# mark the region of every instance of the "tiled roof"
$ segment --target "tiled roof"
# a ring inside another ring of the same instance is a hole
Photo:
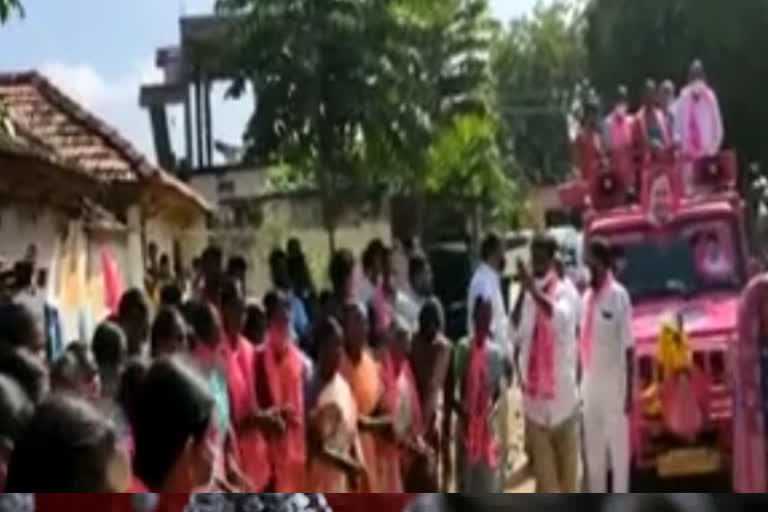
[[[19,157],[31,158],[51,164],[51,168],[60,171],[76,173],[85,177],[91,178],[84,170],[65,160],[50,146],[23,127],[6,117],[0,108],[0,154],[11,155]]]
[[[12,120],[55,151],[61,158],[75,165],[96,178],[107,181],[128,181],[157,180],[165,186],[169,186],[174,190],[204,209],[209,209],[207,202],[195,191],[173,176],[151,163],[112,127],[89,112],[65,94],[39,73],[33,71],[20,73],[0,73],[0,100]]]

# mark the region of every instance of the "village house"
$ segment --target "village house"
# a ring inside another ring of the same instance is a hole
[[[89,112],[35,71],[15,74],[0,73],[0,104],[10,127],[16,132],[14,137],[5,136],[8,144],[39,156],[37,160],[15,158],[0,167],[3,183],[0,187],[0,256],[12,261],[19,258],[32,243],[37,249],[39,265],[48,269],[62,309],[78,302],[103,280],[94,269],[102,267],[102,258],[112,259],[123,287],[144,285],[145,247],[151,240],[180,267],[188,266],[192,258],[200,253],[207,241],[207,217],[211,210],[206,200],[178,179],[150,162],[114,129]],[[65,335],[82,337],[103,312],[97,308],[69,320]],[[39,159],[59,170],[41,174]],[[60,206],[84,204],[80,211]],[[83,285],[68,286],[68,278]],[[84,221],[83,213],[90,215],[91,221]]]

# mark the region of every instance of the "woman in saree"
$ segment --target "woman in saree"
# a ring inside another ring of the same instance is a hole
[[[368,329],[364,305],[349,302],[344,309],[345,352],[342,360],[341,373],[349,384],[356,402],[359,416],[358,422],[365,469],[365,475],[356,491],[365,492],[386,492],[379,479],[377,445],[379,436],[391,435],[392,427],[391,419],[383,413],[383,398],[384,388],[380,368],[370,350],[366,340]]]
[[[350,387],[340,373],[340,367],[343,354],[343,339],[341,329],[337,321],[332,318],[327,318],[316,329],[315,340],[320,351],[319,356],[317,380],[319,390],[316,403],[309,415],[308,436],[310,444],[306,490],[314,492],[345,493],[357,487],[355,483],[362,474],[364,470],[361,460],[361,448],[358,433],[358,421],[357,406]]]
[[[383,338],[384,342],[379,353],[382,379],[384,385],[383,408],[392,418],[392,428],[389,436],[379,436],[377,446],[377,471],[382,492],[403,492],[404,488],[403,474],[407,473],[416,461],[428,460],[434,458],[423,439],[424,427],[417,388],[409,357],[411,350],[411,334],[403,319],[395,317]]]
[[[452,414],[455,398],[453,392],[455,388],[453,361],[453,344],[443,335],[444,319],[442,308],[438,299],[433,298],[426,301],[420,312],[418,330],[414,337],[411,355],[411,366],[413,370],[420,402],[424,438],[430,449],[429,454],[436,455],[431,457],[417,457],[406,476],[406,489],[412,492],[436,492],[440,490],[446,491],[450,489],[452,469],[451,438]]]
[[[492,493],[501,492],[500,422],[497,417],[502,389],[504,389],[505,369],[506,359],[504,353],[494,344],[490,342],[490,330],[492,314],[492,303],[489,294],[479,294],[475,304],[473,316],[474,327],[466,358],[458,363],[457,373],[462,384],[460,391],[462,407],[458,410],[459,418],[458,461],[458,491],[465,493]]]
[[[271,411],[262,411],[257,408],[255,367],[256,349],[245,338],[242,334],[246,310],[246,302],[240,281],[230,278],[223,282],[221,296],[221,310],[224,366],[226,370],[228,395],[230,400],[230,417],[236,440],[233,450],[251,489],[260,492],[268,488],[272,475],[268,461],[268,449],[265,437],[268,433],[282,428],[280,419]]]
[[[217,481],[221,482],[226,491],[229,485],[246,489],[252,488],[252,482],[245,482],[237,466],[240,458],[237,441],[231,420],[232,402],[229,391],[227,361],[228,355],[226,346],[222,340],[222,333],[218,314],[211,304],[200,302],[190,302],[184,306],[184,315],[191,328],[191,344],[194,348],[189,355],[196,369],[202,376],[208,385],[208,389],[214,401],[214,420],[218,429],[222,434],[222,445],[217,453],[222,456],[216,463]]]
[[[276,420],[276,428],[271,429],[267,436],[268,451],[273,473],[274,492],[289,493],[301,491],[305,484],[307,457],[305,435],[305,384],[309,377],[303,354],[296,345],[291,322],[291,297],[283,292],[276,292],[277,306],[270,316],[265,342],[256,353],[256,400],[261,410]]]

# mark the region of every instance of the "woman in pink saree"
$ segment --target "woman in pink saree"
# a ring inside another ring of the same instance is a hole
[[[232,279],[223,285],[221,300],[223,346],[232,424],[237,438],[235,451],[240,462],[240,466],[253,491],[262,491],[267,488],[272,475],[268,461],[267,443],[264,436],[272,428],[279,428],[279,419],[268,411],[260,411],[256,406],[255,349],[241,334],[245,316],[245,301],[240,284]]]
[[[304,384],[306,380],[305,368],[302,355],[295,342],[291,326],[290,297],[282,292],[277,292],[278,301],[276,310],[270,313],[269,324],[264,344],[256,353],[256,388],[257,402],[262,409],[277,417],[279,421],[279,428],[275,429],[267,436],[269,459],[272,464],[274,491],[279,493],[303,491],[305,484],[307,455],[306,451],[305,428]]]
[[[380,353],[381,374],[384,385],[383,408],[391,417],[392,429],[388,436],[379,436],[377,446],[378,451],[377,468],[382,492],[404,492],[403,475],[414,461],[414,457],[418,455],[428,459],[430,455],[423,439],[423,424],[415,380],[410,364],[411,334],[401,322],[394,320],[384,336],[385,344]]]
[[[320,351],[319,355],[318,382],[319,392],[316,404],[309,416],[308,435],[311,445],[309,458],[306,490],[312,492],[345,493],[358,487],[355,483],[363,473],[362,456],[357,424],[358,420],[357,407],[350,387],[339,371],[343,354],[343,343],[341,329],[334,319],[328,318],[316,329],[316,341]]]
[[[348,304],[344,309],[345,351],[341,366],[341,373],[350,385],[358,409],[361,444],[365,469],[365,475],[356,491],[363,492],[383,492],[378,469],[377,436],[391,431],[392,424],[390,418],[381,415],[381,410],[384,388],[379,367],[369,349],[366,340],[367,326],[365,310],[360,304]]]

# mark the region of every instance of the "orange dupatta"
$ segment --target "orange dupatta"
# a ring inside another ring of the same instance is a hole
[[[341,365],[341,374],[349,384],[356,402],[359,414],[363,416],[369,416],[373,414],[382,398],[383,388],[379,367],[369,351],[364,348],[359,362],[353,363],[345,353]],[[363,492],[379,492],[380,487],[376,465],[377,457],[377,439],[373,432],[361,431],[360,436],[363,454],[363,463],[366,470],[366,481],[358,491]]]
[[[388,350],[382,361],[382,377],[384,385],[384,404],[391,415],[396,436],[405,436],[410,441],[417,441],[419,437],[424,435],[425,428],[420,400],[410,360],[393,356]],[[401,448],[391,441],[383,440],[384,449],[389,451],[391,460],[396,461],[395,469],[390,469],[390,481],[397,490],[387,490],[387,492],[402,492],[403,488],[401,468],[410,466],[413,459],[410,452]],[[402,414],[407,414],[406,418],[402,418]],[[401,420],[405,420],[405,424],[401,424]]]
[[[263,366],[269,384],[273,406],[289,411],[291,418],[283,435],[276,439],[270,441],[269,446],[275,479],[275,493],[302,492],[305,478],[306,452],[303,385],[304,374],[301,354],[288,333],[281,333],[272,328],[268,333],[262,352]]]
[[[255,428],[243,429],[237,429],[238,425],[254,412],[256,406],[255,385],[255,350],[242,336],[236,342],[235,349],[231,348],[230,340],[226,339],[224,343],[227,348],[226,360],[227,366],[227,377],[231,406],[231,415],[237,436],[237,445],[241,466],[244,473],[249,479],[255,491],[261,491],[268,485],[271,474],[269,464],[264,463],[267,459],[267,445],[262,432]]]

